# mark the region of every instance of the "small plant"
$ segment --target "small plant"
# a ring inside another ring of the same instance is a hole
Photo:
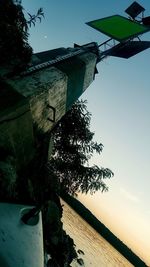
[[[38,19],[41,23],[41,17],[44,17],[43,9],[41,8],[39,8],[36,15],[31,15],[30,13],[26,13],[28,14],[30,18],[27,22],[27,24],[31,27],[33,24],[35,27],[35,24],[37,20]]]

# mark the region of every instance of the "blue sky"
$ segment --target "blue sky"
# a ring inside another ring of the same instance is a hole
[[[104,151],[100,157],[94,156],[92,163],[100,166],[109,167],[115,173],[114,178],[107,182],[109,186],[109,192],[102,194],[99,192],[92,196],[80,196],[81,201],[99,218],[134,250],[150,265],[150,256],[148,255],[150,247],[150,230],[149,226],[150,218],[150,196],[149,192],[150,188],[150,143],[149,139],[150,135],[150,107],[149,103],[150,97],[150,70],[149,66],[150,62],[150,49],[149,49],[127,60],[116,58],[108,58],[98,65],[99,72],[94,81],[81,98],[88,100],[88,109],[92,113],[91,130],[95,132],[95,140],[104,143]],[[26,11],[34,15],[39,7],[43,7],[45,15],[45,19],[30,30],[30,42],[35,52],[47,50],[59,47],[73,47],[73,43],[83,44],[94,41],[100,43],[108,39],[107,37],[86,25],[85,22],[116,14],[125,15],[124,10],[134,1],[124,0],[120,1],[116,0],[93,0],[71,1],[65,0],[31,0],[33,1],[23,0],[22,3]],[[146,9],[145,15],[150,15],[150,0],[137,1]],[[146,33],[142,38],[144,40],[150,40],[150,33]]]

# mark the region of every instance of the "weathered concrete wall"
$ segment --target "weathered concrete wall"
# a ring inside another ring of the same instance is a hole
[[[32,75],[21,78],[10,82],[17,91],[21,94],[28,99],[34,124],[38,126],[38,129],[44,132],[48,131],[52,128],[54,124],[51,120],[55,119],[55,121],[57,121],[65,114],[66,106],[67,79],[67,75],[54,67],[49,68],[45,69],[32,74]],[[54,117],[54,109],[55,111],[55,118]],[[52,108],[49,107],[52,106]]]
[[[33,128],[32,119],[29,105],[27,100],[22,96],[16,92],[11,88],[0,88],[1,92],[0,93],[0,146],[0,160],[3,161],[3,156],[1,150],[8,151],[8,156],[11,155],[14,159],[17,169],[19,169],[29,163],[33,157],[34,151]]]
[[[34,151],[34,147],[33,124],[37,130],[43,133],[50,131],[72,105],[90,84],[93,81],[97,57],[94,53],[85,53],[58,63],[53,67],[49,67],[30,74],[26,76],[12,79],[14,80],[9,80],[9,84],[13,87],[1,88],[0,96],[1,94],[0,103],[0,129],[1,133],[0,138],[0,147],[5,147],[6,150],[10,151],[16,160],[17,169],[27,165],[33,157]],[[46,52],[46,56],[47,58],[50,52]]]
[[[86,66],[84,62],[77,57],[74,57],[58,63],[56,65],[57,68],[67,75],[68,78],[67,83],[67,90],[66,95],[67,93],[66,102],[66,111],[67,111],[71,108],[73,104],[81,95],[83,91],[83,88],[85,73]]]
[[[33,122],[37,127],[37,129],[44,133],[51,130],[54,126],[61,118],[72,105],[80,96],[84,91],[91,83],[93,81],[96,63],[97,57],[94,53],[86,53],[79,56],[76,56],[61,62],[59,62],[53,67],[49,67],[30,74],[27,76],[16,79],[10,81],[10,84],[21,94],[28,99],[30,106]],[[45,56],[48,57],[48,51]]]
[[[96,65],[97,57],[95,54],[91,53],[85,53],[87,54],[83,54],[77,57],[79,58],[85,63],[86,67],[85,75],[84,77],[83,92],[87,89],[92,82],[94,78],[95,69]]]

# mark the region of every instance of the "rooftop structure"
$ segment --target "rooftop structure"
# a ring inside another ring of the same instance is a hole
[[[145,9],[135,1],[124,11],[131,17],[127,18],[119,15],[115,15],[95,20],[85,23],[89,26],[110,37],[108,40],[99,45],[100,49],[104,48],[103,52],[101,49],[101,60],[106,57],[111,56],[126,58],[126,59],[131,57],[135,55],[140,52],[141,52],[150,47],[150,41],[142,41],[140,38],[141,35],[149,31],[150,31],[150,17],[144,17],[144,13]],[[135,18],[142,12],[142,17],[139,21]]]

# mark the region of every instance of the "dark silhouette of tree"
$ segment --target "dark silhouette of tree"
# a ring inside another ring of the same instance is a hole
[[[61,120],[55,128],[53,132],[54,144],[54,151],[50,161],[50,163],[53,168],[54,173],[59,177],[60,182],[62,191],[65,191],[73,195],[79,192],[86,193],[94,193],[99,190],[104,191],[109,190],[104,181],[105,178],[110,178],[113,174],[111,170],[107,168],[103,168],[96,165],[92,166],[89,165],[89,161],[94,153],[100,154],[103,148],[103,144],[93,141],[94,133],[90,131],[90,127],[91,115],[87,109],[86,101],[78,100],[73,106]]]
[[[29,32],[28,33],[29,27],[33,24],[34,26],[36,21],[38,18],[41,22],[41,16],[44,16],[43,12],[41,8],[38,10],[36,15],[32,15],[28,12],[29,19],[26,19],[23,12],[23,8],[21,4],[21,1],[17,0],[13,1],[14,0],[0,0],[0,56],[1,60],[0,65],[3,66],[13,66],[14,69],[24,69],[31,60],[32,53],[32,49],[28,42]]]

